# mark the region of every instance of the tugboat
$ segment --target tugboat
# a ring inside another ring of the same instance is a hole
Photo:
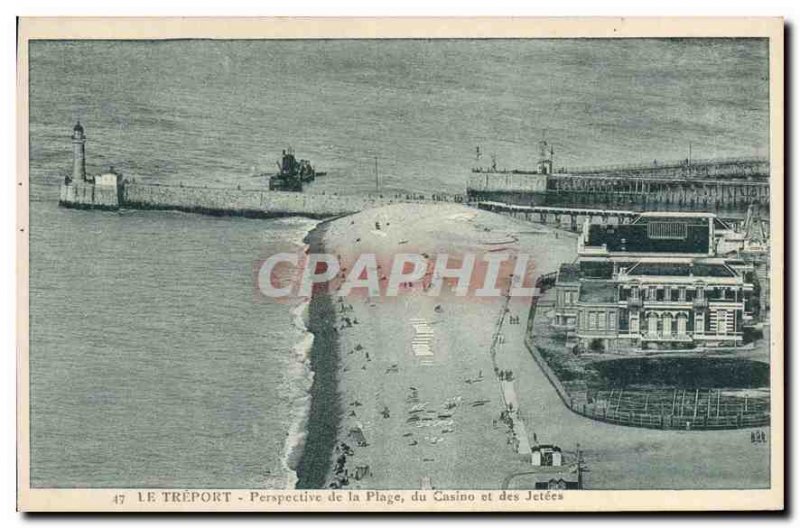
[[[318,172],[314,169],[309,160],[297,160],[291,147],[282,151],[282,158],[280,162],[276,162],[279,168],[279,172],[269,178],[269,190],[297,192],[302,192],[304,184],[312,182],[316,177],[325,175],[325,172]]]

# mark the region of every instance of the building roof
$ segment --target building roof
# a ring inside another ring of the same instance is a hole
[[[728,266],[721,264],[694,263],[692,266],[692,276],[715,277],[730,277],[737,276],[735,272],[731,270]]]
[[[580,277],[580,268],[578,264],[562,263],[559,269],[557,278],[558,282],[577,282]]]
[[[675,276],[716,277],[733,277],[737,274],[728,267],[724,264],[716,263],[692,262],[687,263],[673,262],[639,262],[628,271],[628,275],[635,276]]]
[[[559,446],[550,444],[539,444],[533,446],[532,451],[550,450],[558,452],[561,452],[561,448]]]
[[[613,225],[609,224],[590,224],[585,246],[594,247],[605,246],[608,252],[623,253],[662,253],[685,254],[708,254],[712,242],[709,230],[709,218],[672,219],[655,217],[651,217],[634,224]]]
[[[610,279],[613,277],[614,267],[614,263],[608,259],[604,259],[601,261],[590,260],[581,260],[579,264],[580,268],[581,277],[591,279]]]
[[[613,302],[617,299],[615,297],[616,289],[614,285],[611,281],[583,281],[579,291],[579,301],[587,303],[604,303]]]
[[[691,272],[691,264],[687,263],[640,263],[633,266],[628,272],[629,275],[638,276],[689,276]]]
[[[675,221],[697,219],[712,219],[714,224],[717,229],[732,229],[727,223],[721,220],[716,214],[708,212],[678,212],[674,211],[658,212],[644,212],[632,222],[633,224],[644,223],[654,220],[659,221]]]
[[[646,218],[650,217],[661,218],[680,218],[684,219],[689,218],[714,218],[718,215],[708,212],[697,212],[665,211],[651,211],[649,212],[643,212],[640,214],[640,218]]]

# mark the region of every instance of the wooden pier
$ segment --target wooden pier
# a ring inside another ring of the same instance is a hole
[[[467,193],[469,201],[478,202],[496,201],[515,205],[612,209],[626,209],[640,212],[655,210],[702,211],[725,213],[733,217],[744,214],[751,204],[768,210],[770,201],[769,160],[761,158],[733,158],[729,159],[684,161],[669,163],[638,164],[566,169],[547,174],[519,171],[475,171],[468,180]]]

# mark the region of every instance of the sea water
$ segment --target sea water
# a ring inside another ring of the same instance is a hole
[[[272,303],[257,296],[254,266],[269,253],[299,250],[311,220],[253,220],[158,212],[88,212],[57,208],[58,186],[71,169],[71,126],[79,119],[87,130],[87,170],[94,174],[111,167],[138,181],[193,185],[263,187],[283,148],[294,146],[296,155],[328,173],[311,186],[316,192],[415,191],[463,192],[466,175],[474,165],[489,166],[492,154],[500,168],[533,167],[538,156],[536,141],[545,136],[556,148],[556,167],[685,158],[691,142],[694,157],[765,155],[768,151],[767,41],[574,40],[346,41],[294,41],[32,42],[30,49],[30,151],[31,477],[33,486],[146,487],[291,487],[304,433],[304,417],[312,375],[304,358],[313,339],[303,328],[304,305]]]
[[[285,487],[294,483],[291,462],[285,458],[303,437],[291,429],[303,419],[311,378],[305,359],[311,342],[289,307],[259,297],[253,279],[259,255],[274,251],[297,251],[312,222],[300,219],[263,221],[150,212],[101,213],[59,209],[54,201],[36,201],[31,210],[31,477],[35,486],[238,487]]]

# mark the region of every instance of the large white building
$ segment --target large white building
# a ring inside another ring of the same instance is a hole
[[[630,224],[613,225],[585,224],[579,240],[577,262],[560,266],[556,282],[556,309],[554,325],[567,331],[582,349],[593,351],[653,348],[681,349],[703,347],[734,347],[742,344],[744,326],[752,316],[753,284],[751,280],[752,268],[740,261],[718,256],[719,243],[731,229],[711,213],[643,213]]]

